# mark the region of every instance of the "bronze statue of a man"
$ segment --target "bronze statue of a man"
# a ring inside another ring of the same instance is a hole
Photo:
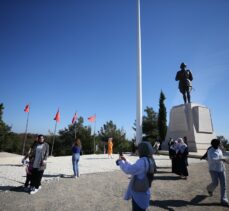
[[[181,69],[177,72],[175,80],[178,81],[179,81],[179,89],[183,96],[184,102],[186,104],[188,99],[188,103],[191,103],[191,98],[190,93],[192,89],[192,85],[191,82],[193,79],[193,78],[192,74],[190,70],[186,69],[187,65],[186,64],[182,62],[180,66]]]

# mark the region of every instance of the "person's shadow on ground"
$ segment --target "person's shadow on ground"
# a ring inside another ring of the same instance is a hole
[[[196,195],[191,201],[179,200],[150,200],[150,206],[158,207],[163,208],[170,211],[174,211],[175,209],[171,207],[184,207],[188,205],[197,206],[221,206],[221,204],[219,203],[201,203],[200,205],[200,202],[204,200],[204,199],[208,197],[207,195]]]
[[[19,167],[25,167],[21,164],[0,164],[0,166],[6,166]]]
[[[0,186],[0,191],[7,191],[22,192],[26,192],[23,187],[24,187],[24,182],[19,181],[12,179],[10,179],[5,177],[1,177],[1,178],[9,180],[16,182],[23,185],[19,186],[10,186],[8,185],[4,186]],[[52,174],[44,174],[43,176],[44,180],[46,178],[54,178],[52,179],[59,178],[72,178],[72,176],[68,175],[60,174],[56,174],[50,175]],[[22,176],[25,177],[27,176]]]
[[[44,173],[43,178],[55,178],[62,177],[63,174],[45,174]]]
[[[24,188],[22,187],[24,186],[17,186],[19,187],[11,186],[0,186],[0,191],[6,191],[21,192],[25,192]]]
[[[154,180],[181,180],[179,176],[159,176],[156,174],[155,173]]]

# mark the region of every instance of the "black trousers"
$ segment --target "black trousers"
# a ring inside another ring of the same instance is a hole
[[[34,168],[33,167],[32,174],[31,186],[35,187],[37,190],[41,184],[41,181],[44,171],[45,170],[39,171],[38,168]]]
[[[32,174],[28,174],[28,172],[26,176],[25,187],[28,187],[28,185],[31,185],[32,178]]]

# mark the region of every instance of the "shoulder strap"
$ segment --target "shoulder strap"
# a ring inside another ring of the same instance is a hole
[[[150,163],[148,158],[146,157],[147,160],[149,164],[148,166],[148,170],[147,167],[145,159],[144,160],[145,166],[145,170],[146,174],[149,173],[150,169]]]
[[[149,174],[150,172],[150,166],[151,164],[149,158],[147,158],[149,166],[148,171]]]

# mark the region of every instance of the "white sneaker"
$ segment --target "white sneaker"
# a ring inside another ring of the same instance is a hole
[[[34,194],[38,192],[39,190],[40,189],[33,188],[30,192],[30,194]]]
[[[43,187],[40,185],[38,189],[39,190]]]

